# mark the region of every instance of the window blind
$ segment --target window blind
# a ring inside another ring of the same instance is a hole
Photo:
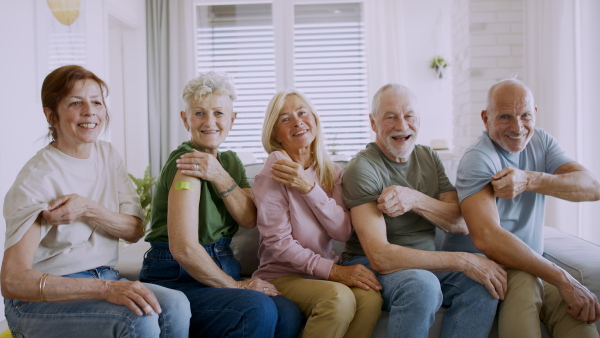
[[[237,152],[251,152],[258,159],[266,157],[261,140],[261,135],[265,109],[271,97],[276,91],[275,55],[274,36],[270,4],[253,4],[249,5],[197,6],[197,36],[196,41],[197,73],[210,70],[225,71],[234,78],[238,99],[234,104],[234,110],[238,113],[235,123],[226,140],[221,146],[221,150],[233,150]]]
[[[51,71],[57,68],[65,65],[74,64],[82,66],[86,65],[87,58],[86,41],[85,34],[82,32],[66,32],[62,33],[48,33],[48,53],[49,57],[48,62],[48,70]]]
[[[363,148],[370,141],[368,111],[367,69],[365,35],[361,4],[357,3],[338,3],[336,4],[322,4],[296,5],[294,11],[295,16],[294,35],[294,61],[295,87],[306,94],[313,102],[321,118],[328,148],[331,153],[352,155]]]
[[[326,4],[295,5],[293,23],[286,19],[286,24],[292,24],[294,50],[293,55],[284,55],[285,58],[293,58],[293,69],[285,73],[294,74],[293,79],[284,79],[283,83],[291,83],[312,100],[320,115],[329,153],[353,155],[370,141],[368,113],[367,66],[364,23],[361,3]],[[282,88],[276,88],[276,79],[284,75],[276,73],[275,61],[276,53],[285,53],[284,47],[275,45],[274,30],[289,31],[273,25],[271,4],[246,4],[238,5],[196,6],[196,58],[197,72],[215,70],[227,72],[235,78],[238,99],[234,106],[238,113],[236,121],[227,139],[221,146],[221,150],[233,150],[237,152],[251,152],[259,161],[267,156],[260,142],[265,109],[273,94]]]

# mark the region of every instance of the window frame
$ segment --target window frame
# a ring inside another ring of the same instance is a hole
[[[404,27],[398,18],[401,17],[403,5],[394,0],[231,0],[186,0],[186,6],[189,10],[185,11],[187,32],[186,40],[194,47],[194,30],[197,25],[195,11],[196,6],[243,5],[250,4],[271,3],[273,12],[273,26],[281,25],[285,22],[292,23],[279,30],[275,30],[275,44],[278,50],[283,47],[283,52],[276,52],[275,58],[276,80],[276,90],[294,87],[294,58],[286,58],[286,55],[293,55],[294,45],[293,39],[286,39],[286,36],[294,36],[294,5],[333,3],[362,3],[364,21],[367,56],[366,66],[368,75],[367,80],[368,110],[367,114],[370,114],[372,96],[381,86],[390,82],[402,82],[401,79],[406,77],[405,51],[400,48],[403,42]],[[188,53],[180,59],[182,63],[187,63],[186,70],[194,73],[198,67],[194,53]],[[375,141],[375,134],[369,125],[370,142]]]

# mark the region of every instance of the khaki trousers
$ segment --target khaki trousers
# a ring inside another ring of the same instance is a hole
[[[503,301],[499,304],[498,330],[500,338],[541,337],[540,320],[544,323],[553,337],[558,338],[568,338],[599,337],[595,324],[589,324],[576,320],[566,312],[566,305],[556,287],[530,274],[520,270],[508,269],[508,290]]]
[[[303,333],[303,337],[338,337],[367,338],[371,336],[381,312],[381,308],[383,301],[378,291],[371,289],[367,291],[356,287],[349,287],[341,283],[323,280],[306,279],[296,275],[290,275],[270,281],[284,296],[297,304],[307,320]]]

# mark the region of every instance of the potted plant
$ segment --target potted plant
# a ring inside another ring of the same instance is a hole
[[[431,60],[430,64],[430,68],[434,69],[434,70],[439,79],[443,78],[443,69],[450,65],[440,56],[436,56]]]
[[[138,193],[144,216],[143,227],[145,232],[147,229],[147,225],[150,219],[151,213],[152,192],[152,188],[157,177],[150,177],[150,165],[148,165],[144,173],[143,178],[137,178],[131,174],[128,174],[129,176],[136,186],[136,192]]]

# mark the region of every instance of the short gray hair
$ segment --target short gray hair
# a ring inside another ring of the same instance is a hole
[[[418,103],[416,96],[409,88],[403,85],[394,83],[388,83],[380,88],[375,94],[372,101],[372,108],[371,115],[374,119],[376,117],[379,109],[380,101],[381,97],[385,91],[390,90],[397,94],[407,93],[413,97],[415,104],[419,104]]]
[[[201,100],[204,96],[217,93],[227,95],[231,98],[232,102],[236,100],[237,96],[235,90],[235,86],[232,78],[226,73],[213,71],[209,71],[204,73],[200,73],[199,76],[189,81],[184,88],[183,91],[182,97],[185,104],[185,109],[186,113],[190,113],[190,104],[192,100]]]

